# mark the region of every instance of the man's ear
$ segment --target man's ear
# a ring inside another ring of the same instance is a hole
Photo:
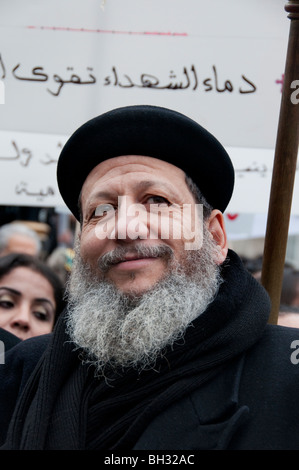
[[[225,259],[227,255],[228,249],[227,236],[225,226],[224,218],[222,212],[216,209],[212,211],[212,212],[207,222],[207,227],[209,231],[217,246],[218,250],[216,261],[217,264],[221,264]]]

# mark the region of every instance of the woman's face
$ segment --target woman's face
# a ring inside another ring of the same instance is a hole
[[[56,305],[53,288],[47,279],[39,273],[27,267],[17,267],[4,276],[0,280],[0,327],[12,333],[22,340],[51,332],[54,324]]]

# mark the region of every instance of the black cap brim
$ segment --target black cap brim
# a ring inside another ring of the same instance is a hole
[[[193,120],[178,112],[165,108],[147,105],[139,105],[120,108],[110,111],[90,120],[77,129],[66,143],[60,155],[57,170],[58,186],[63,199],[70,210],[79,221],[80,216],[78,202],[82,187],[86,178],[93,168],[103,161],[114,157],[126,155],[138,155],[154,157],[168,162],[180,168],[188,174],[197,185],[209,204],[214,208],[224,211],[228,204],[232,195],[234,184],[234,171],[231,160],[224,148],[214,136]]]

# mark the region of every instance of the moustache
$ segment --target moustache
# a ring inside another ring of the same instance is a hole
[[[98,266],[100,270],[104,273],[108,271],[110,267],[118,263],[134,259],[147,258],[156,258],[160,257],[168,260],[174,256],[174,252],[169,246],[160,244],[161,245],[152,245],[137,244],[133,246],[123,247],[118,247],[111,251],[106,253],[98,259]]]

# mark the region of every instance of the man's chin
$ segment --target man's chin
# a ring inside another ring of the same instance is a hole
[[[118,278],[107,276],[106,280],[109,284],[113,285],[118,292],[129,297],[140,297],[147,293],[152,291],[159,283],[169,275],[169,271],[165,272],[157,273],[153,276],[153,273],[139,272],[133,272],[129,275]]]
[[[151,292],[159,283],[160,279],[159,279],[154,282],[150,283],[146,282],[138,282],[138,280],[136,280],[132,282],[120,284],[112,281],[109,282],[119,293],[129,298],[140,298],[146,294]]]

